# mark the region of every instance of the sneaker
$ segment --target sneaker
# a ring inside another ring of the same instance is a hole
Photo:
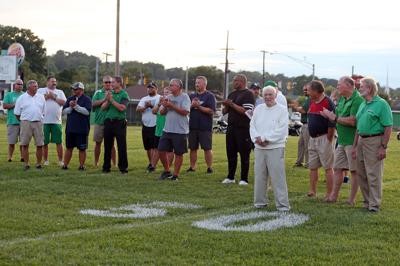
[[[152,167],[148,167],[147,172],[150,173],[154,172],[155,171],[155,167],[151,166]]]
[[[173,176],[169,178],[169,180],[174,181],[178,181],[178,176],[174,175]]]
[[[36,169],[42,169],[42,165],[38,164],[37,166],[36,164]]]
[[[248,185],[248,182],[244,180],[239,180],[241,181],[237,184],[241,185],[245,185],[244,186]]]
[[[79,166],[78,170],[81,171],[85,171],[85,169],[86,171],[85,166]]]
[[[63,161],[59,161],[58,165],[59,163],[59,166],[63,167],[62,166],[64,165]]]
[[[20,162],[24,162],[24,159],[22,158],[21,157]]]
[[[295,167],[301,167],[304,165],[301,163],[296,163],[292,166]]]
[[[146,170],[150,170],[148,169],[152,168],[152,165],[150,164],[149,163],[146,169]]]
[[[185,171],[188,172],[196,172],[194,171],[196,170],[191,167],[190,167]]]
[[[159,180],[164,180],[171,177],[172,175],[170,171],[163,171],[159,178]]]
[[[103,169],[102,172],[105,173],[110,173],[110,169]]]
[[[208,167],[206,173],[209,174],[213,173],[213,169],[209,167],[209,169]]]
[[[60,168],[63,170],[68,170],[68,166],[64,165]]]
[[[225,178],[222,182],[222,184],[234,184],[235,182],[235,180],[233,179]]]
[[[29,165],[25,165],[24,167],[24,171],[31,169],[30,168],[30,166]]]
[[[120,174],[127,174],[128,172],[128,170],[124,169],[119,171],[122,173]]]
[[[12,159],[8,159],[8,162],[12,162]]]
[[[344,176],[343,181],[343,183],[348,183],[349,179],[349,177],[348,176]]]
[[[44,161],[43,165],[48,166],[49,165],[49,161],[47,160],[45,161]]]

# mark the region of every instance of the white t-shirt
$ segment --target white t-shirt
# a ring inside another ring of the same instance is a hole
[[[46,101],[43,95],[38,93],[37,93],[33,96],[32,96],[27,93],[25,93],[19,97],[16,102],[16,104],[14,110],[14,114],[16,115],[20,115],[20,120],[31,121],[43,121],[44,113],[45,111]]]
[[[283,95],[281,91],[277,91],[277,95],[276,100],[277,103],[282,105],[286,107],[287,107],[287,100],[285,96]]]
[[[61,118],[62,112],[62,105],[60,106],[55,100],[51,99],[47,99],[46,102],[46,107],[45,111],[44,120],[43,119],[44,124],[61,124],[62,122]],[[63,91],[58,89],[56,89],[52,90],[46,87],[47,88],[40,88],[38,89],[38,93],[44,95],[48,93],[50,91],[55,94],[56,94],[58,99],[62,99],[66,102],[66,97]]]
[[[153,114],[152,112],[152,108],[149,107],[145,109],[142,114],[142,122],[144,126],[149,127],[155,127],[156,125],[156,114]],[[157,103],[158,104],[160,99],[160,95],[158,94],[154,95],[156,96],[152,96],[148,95],[142,98],[141,99],[138,105],[140,107],[145,107],[145,103],[149,101],[152,103],[150,104],[154,107]]]

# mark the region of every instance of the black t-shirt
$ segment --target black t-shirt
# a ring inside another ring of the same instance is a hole
[[[228,99],[231,99],[235,104],[240,106],[246,109],[247,110],[253,110],[254,108],[255,101],[253,93],[248,89],[246,88],[247,89],[236,90],[229,94]],[[229,107],[228,116],[228,126],[231,127],[238,127],[249,128],[250,120],[247,115],[243,114],[240,114],[237,112],[231,107]]]
[[[213,115],[207,114],[197,109],[193,108],[191,108],[190,112],[189,125],[189,129],[193,130],[208,131],[212,131],[213,121]],[[206,107],[212,109],[215,113],[216,107],[216,100],[214,94],[208,91],[205,91],[205,92],[201,94],[197,93],[194,93],[190,95],[190,100],[193,100],[194,98],[198,98],[201,106]]]

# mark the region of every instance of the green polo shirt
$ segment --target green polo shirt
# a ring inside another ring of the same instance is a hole
[[[389,105],[385,100],[378,96],[374,96],[370,102],[363,101],[356,115],[357,123],[357,131],[359,135],[370,135],[383,133],[385,127],[393,126],[393,119],[391,109]]]
[[[13,92],[8,92],[5,96],[3,103],[6,104],[15,104],[16,101],[18,97],[20,97],[24,92],[20,91],[22,92],[11,91]],[[7,110],[7,125],[19,125],[20,123],[18,119],[16,117],[14,113],[14,108]]]
[[[107,110],[106,117],[104,118],[109,119],[114,119],[121,120],[126,119],[126,110],[122,111],[119,111],[115,106],[110,103],[109,107]],[[112,94],[112,96],[113,100],[117,102],[117,103],[124,104],[127,106],[129,102],[129,97],[126,91],[125,90],[121,90],[121,91],[117,93],[113,91]]]
[[[94,113],[94,124],[101,125],[103,125],[106,116],[107,110],[102,110],[100,105],[96,107],[93,107],[92,110]],[[95,101],[102,100],[105,98],[106,92],[104,89],[104,88],[101,89],[96,91],[92,98],[92,103]]]
[[[340,96],[338,104],[335,110],[337,117],[347,117],[351,116],[356,117],[357,112],[359,107],[363,101],[363,99],[357,90],[354,91],[350,98],[346,99],[346,97]],[[353,144],[354,138],[356,131],[356,127],[344,125],[337,123],[336,124],[338,135],[338,144],[346,146]]]

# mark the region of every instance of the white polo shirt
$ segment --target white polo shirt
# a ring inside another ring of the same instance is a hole
[[[44,121],[43,119],[44,124],[61,124],[62,122],[61,118],[62,114],[62,105],[60,106],[55,100],[51,99],[47,99],[46,102],[45,112],[44,117]],[[63,91],[58,89],[57,88],[52,90],[46,87],[47,88],[39,88],[37,92],[40,94],[44,95],[46,94],[50,91],[55,94],[56,94],[58,99],[62,99],[66,102],[66,97]]]
[[[44,115],[46,102],[44,96],[41,94],[37,93],[33,96],[30,95],[26,92],[18,98],[14,109],[14,114],[20,116],[20,120],[31,121],[31,122],[35,121],[39,121],[43,122]]]

